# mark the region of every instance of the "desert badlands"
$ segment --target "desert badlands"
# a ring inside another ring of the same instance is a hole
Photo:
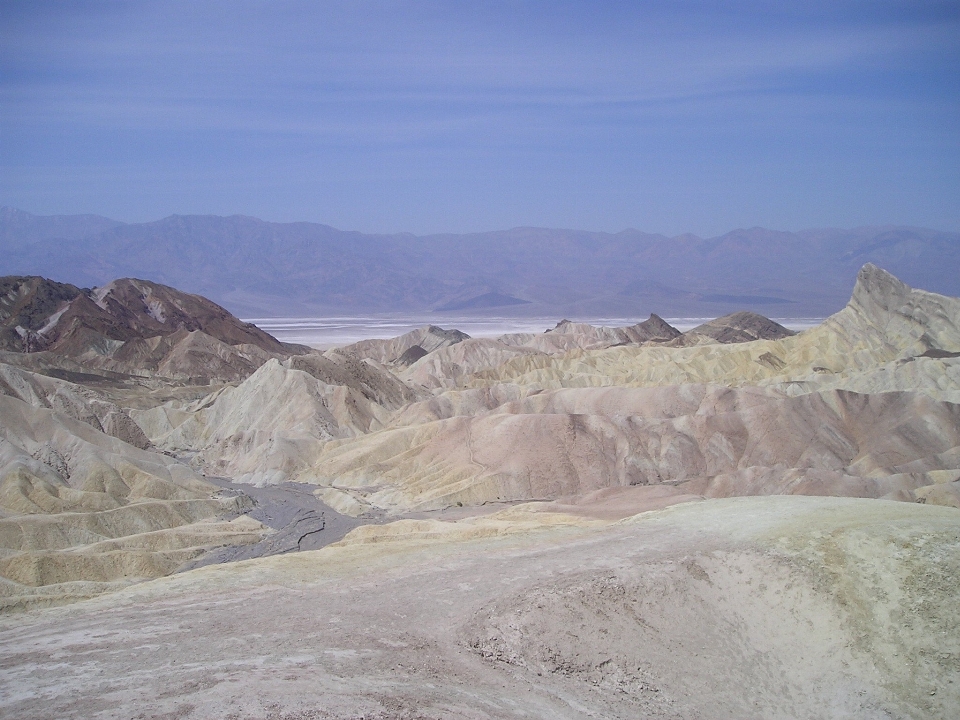
[[[753,312],[735,313],[682,334],[657,316],[631,327],[606,328],[565,321],[546,332],[482,339],[435,327],[322,352],[280,342],[205,299],[142,280],[119,280],[91,291],[35,277],[0,277],[0,716],[7,718],[337,718],[960,718],[960,300],[910,288],[880,268],[865,265],[846,308],[799,335]]]

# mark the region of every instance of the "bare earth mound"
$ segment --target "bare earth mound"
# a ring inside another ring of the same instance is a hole
[[[682,335],[659,318],[614,329],[564,321],[548,331],[479,339],[434,326],[322,353],[284,345],[204,299],[140,280],[117,281],[94,291],[21,276],[0,282],[0,527],[0,716],[22,718],[512,718],[953,718],[960,710],[960,300],[912,289],[879,268],[866,265],[847,306],[816,328],[795,335],[754,312],[734,313]]]
[[[614,525],[591,525],[563,516],[544,516],[532,526],[519,508],[499,516],[453,524],[422,522],[397,533],[387,525],[323,550],[205,568],[78,605],[0,621],[1,711],[12,718],[128,718],[133,707],[144,717],[210,718],[638,718],[947,718],[960,713],[958,590],[955,578],[960,568],[960,516],[952,509],[857,499],[740,498],[681,505]]]

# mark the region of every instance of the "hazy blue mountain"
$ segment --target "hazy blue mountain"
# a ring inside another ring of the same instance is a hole
[[[94,215],[68,215],[38,216],[8,207],[0,207],[0,249],[8,251],[41,241],[57,239],[66,240],[78,240],[124,224],[105,217]]]
[[[149,223],[125,224],[94,216],[40,217],[5,208],[0,213],[0,273],[41,275],[83,287],[102,285],[118,277],[143,278],[201,294],[244,316],[421,312],[455,307],[468,312],[526,315],[689,315],[714,317],[746,308],[778,317],[821,315],[840,309],[849,297],[859,267],[871,261],[915,286],[954,296],[960,295],[960,234],[916,228],[879,227],[778,232],[761,228],[741,229],[710,239],[686,234],[672,238],[631,229],[618,233],[528,228],[460,235],[361,234],[312,223],[273,223],[246,216],[173,216]],[[492,303],[491,298],[512,298],[511,304]]]
[[[466,300],[456,300],[439,307],[435,310],[439,312],[448,312],[464,310],[499,308],[515,305],[530,304],[530,301],[520,299],[500,293],[489,292]]]

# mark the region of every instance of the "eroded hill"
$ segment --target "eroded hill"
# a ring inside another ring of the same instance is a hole
[[[546,332],[479,339],[436,327],[323,352],[283,345],[207,301],[142,281],[118,281],[93,291],[33,278],[6,278],[0,305],[9,348],[0,355],[0,608],[0,645],[8,671],[0,682],[0,711],[24,718],[178,714],[182,717],[530,717],[951,717],[960,713],[955,612],[960,554],[960,300],[911,288],[878,267],[865,265],[848,304],[818,327],[795,335],[756,313],[738,312],[682,334],[656,316],[634,326],[609,329],[564,321]],[[90,678],[110,676],[110,694],[91,691]],[[101,596],[51,614],[36,608]]]

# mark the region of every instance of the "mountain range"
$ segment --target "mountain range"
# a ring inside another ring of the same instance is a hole
[[[960,233],[919,228],[887,226],[784,232],[760,228],[740,229],[710,239],[688,234],[671,237],[628,229],[618,233],[532,228],[455,235],[365,234],[307,222],[277,223],[244,216],[172,216],[148,223],[124,223],[94,215],[39,216],[6,207],[0,213],[0,275],[43,275],[84,288],[101,286],[117,277],[139,278],[202,294],[242,317],[443,312],[528,316],[649,315],[712,317],[748,308],[776,317],[822,316],[840,309],[849,297],[858,269],[869,261],[886,268],[908,283],[948,295],[960,295]]]

